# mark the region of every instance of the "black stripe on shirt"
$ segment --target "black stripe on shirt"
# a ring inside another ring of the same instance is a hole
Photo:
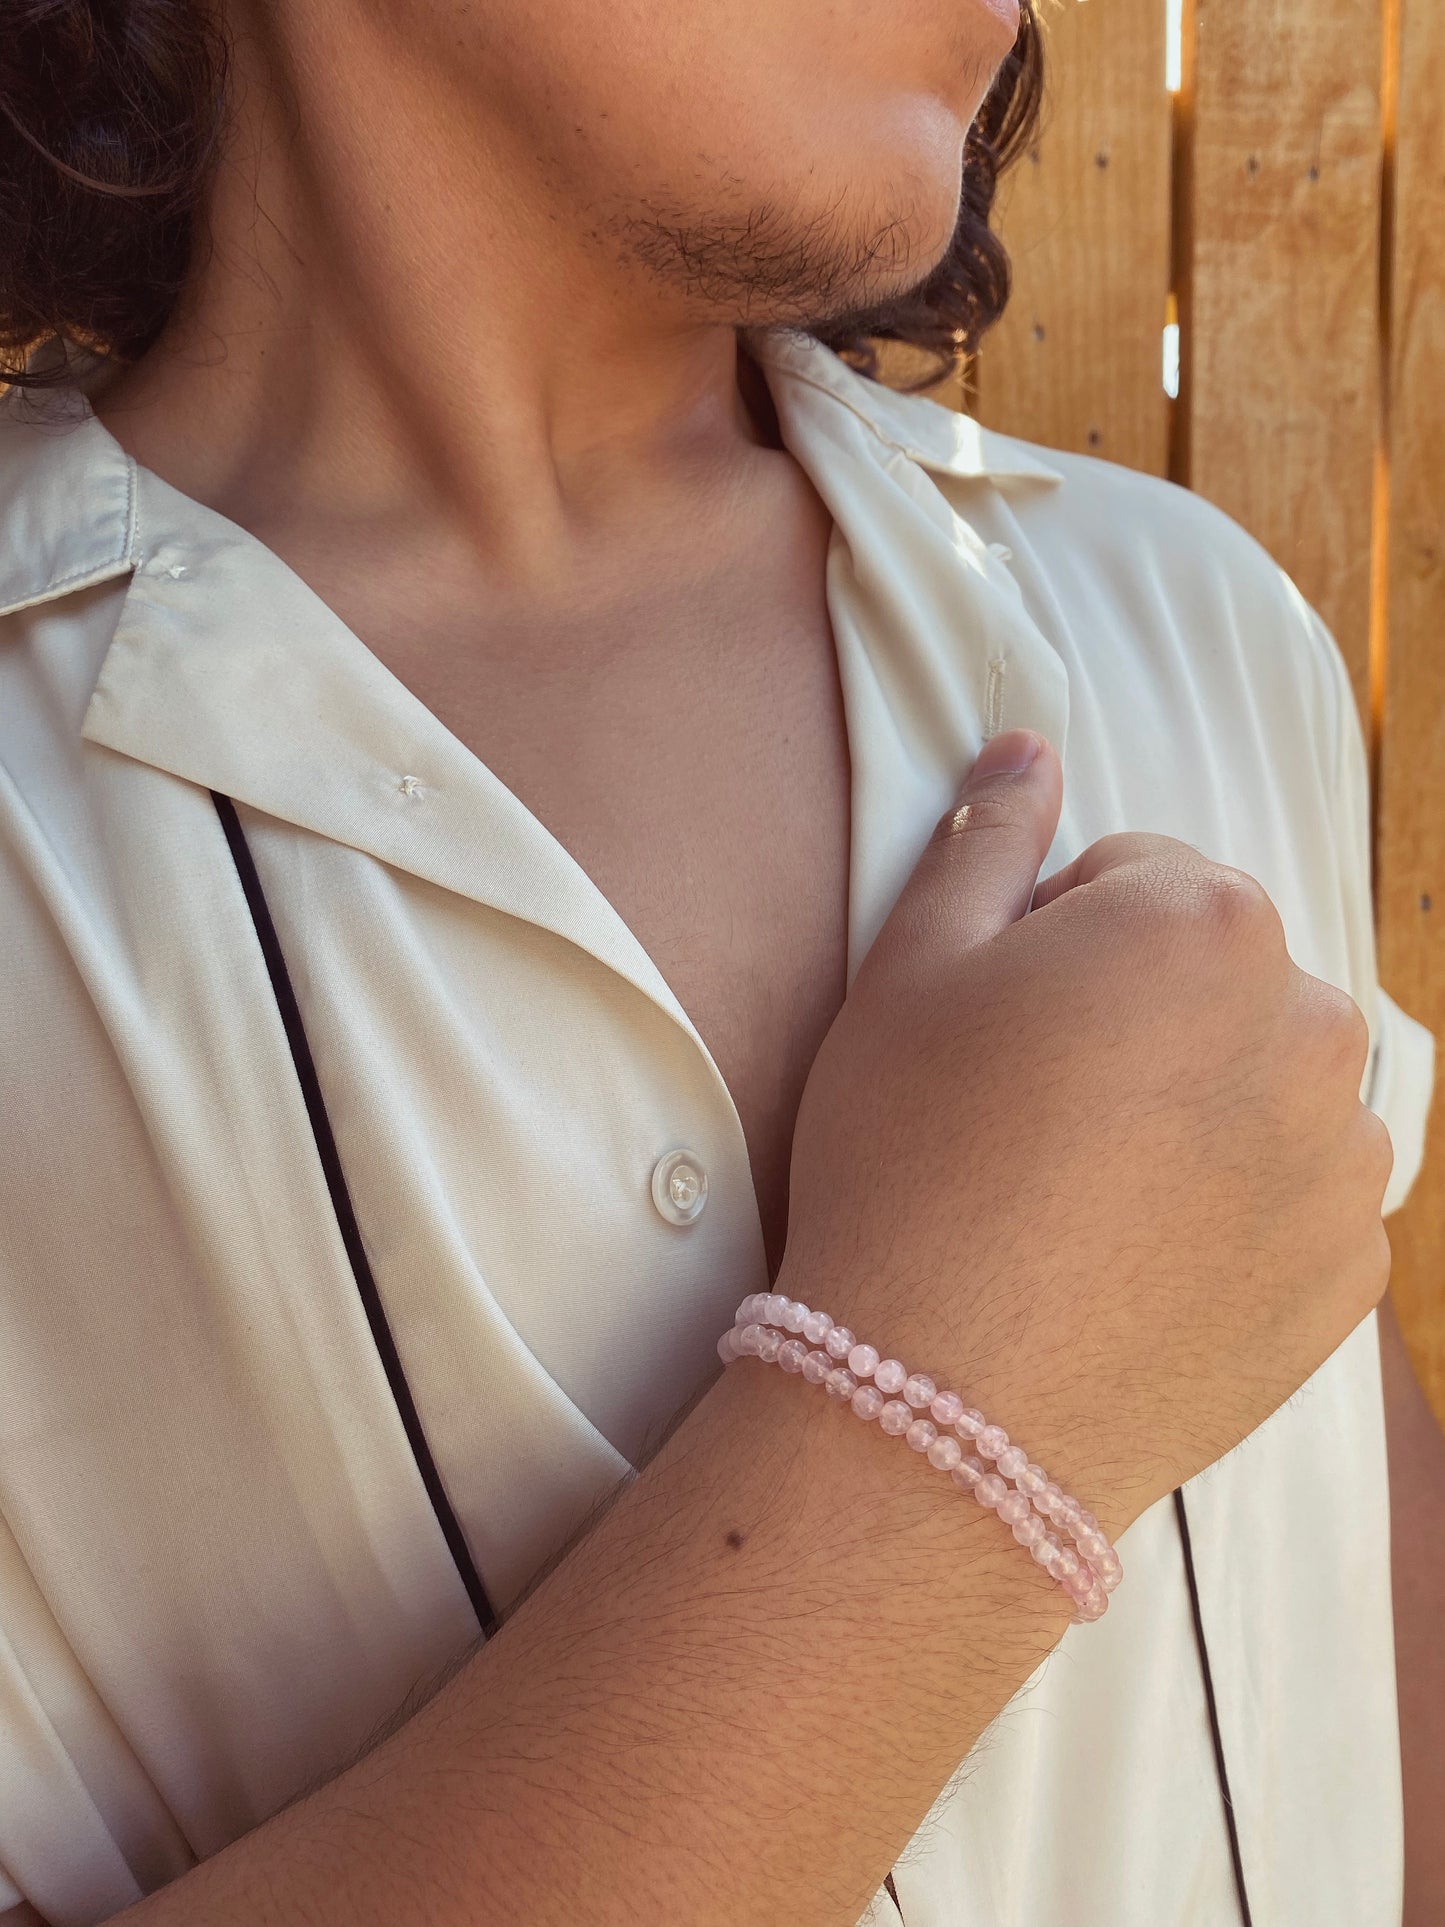
[[[364,1246],[348,1186],[291,979],[250,849],[231,798],[211,792],[237,871],[265,961],[301,1089],[337,1223],[362,1303],[409,1445],[445,1541],[484,1634],[489,1637],[497,1630],[498,1618],[481,1581],[427,1441]]]

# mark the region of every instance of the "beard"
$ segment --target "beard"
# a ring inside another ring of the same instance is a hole
[[[879,308],[925,290],[935,275],[943,272],[963,216],[962,181],[950,231],[940,240],[938,217],[925,224],[914,206],[889,212],[857,209],[854,195],[845,188],[829,203],[809,215],[775,201],[759,201],[740,216],[700,216],[696,210],[666,209],[649,202],[607,212],[600,231],[622,260],[645,270],[709,318],[744,328],[783,326],[807,329],[861,326]]]

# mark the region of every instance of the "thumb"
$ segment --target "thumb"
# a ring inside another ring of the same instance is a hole
[[[1056,752],[1044,737],[1029,731],[1013,729],[986,742],[957,799],[936,826],[887,923],[899,926],[906,940],[931,944],[944,943],[956,952],[984,943],[1025,914],[1060,816],[1063,772]]]

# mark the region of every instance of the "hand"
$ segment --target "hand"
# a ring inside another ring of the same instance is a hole
[[[1043,740],[1014,731],[985,748],[960,801],[939,825],[863,965],[809,1073],[794,1134],[788,1246],[776,1289],[827,1309],[870,1341],[954,1387],[1007,1429],[1114,1531],[1237,1443],[1300,1386],[1381,1298],[1390,1266],[1380,1209],[1392,1156],[1386,1129],[1360,1102],[1368,1030],[1354,1002],[1291,962],[1278,913],[1256,881],[1166,837],[1106,837],[1030,895],[1058,819],[1062,773]]]

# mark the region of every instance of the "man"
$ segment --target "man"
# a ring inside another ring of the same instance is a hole
[[[424,1921],[929,1922],[1390,1921],[1400,1912],[1399,1795],[1377,1334],[1385,1154],[1360,1086],[1395,1137],[1394,1202],[1418,1163],[1429,1044],[1373,983],[1359,733],[1323,626],[1245,534],[1179,490],[1018,443],[871,384],[806,332],[846,345],[871,313],[987,320],[995,258],[977,229],[1012,122],[989,85],[1034,33],[1007,8],[496,6],[235,5],[229,120],[201,253],[157,311],[143,193],[105,204],[132,251],[123,365],[59,433],[14,409],[5,426],[6,903],[21,988],[8,1038],[5,1674],[0,1856],[15,1920]],[[1125,1539],[1126,1578],[1102,1624],[1067,1633],[1058,1595],[988,1518],[965,1516],[800,1387],[743,1360],[714,1384],[712,1343],[744,1293],[776,1285],[973,1386]],[[166,104],[196,77],[137,0],[123,50]],[[1395,1486],[1413,1518],[1442,1503],[1439,1441],[1418,1429]],[[24,165],[74,212],[94,165],[51,180],[52,123]]]

